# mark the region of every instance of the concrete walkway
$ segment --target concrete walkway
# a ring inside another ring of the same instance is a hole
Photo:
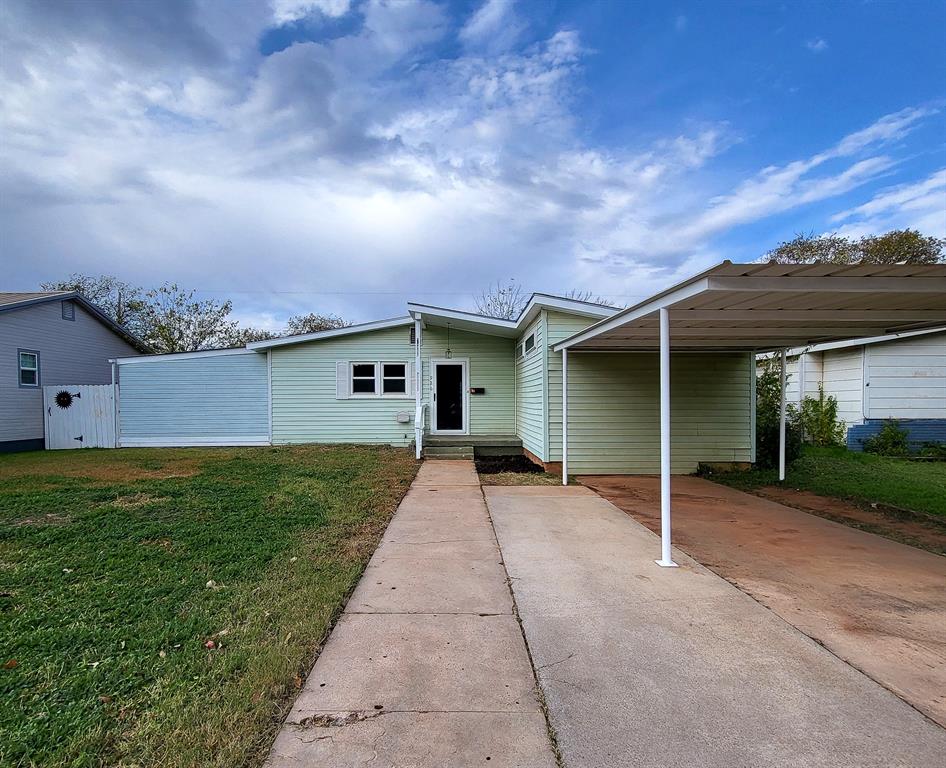
[[[690,765],[706,768],[869,768],[941,766],[946,750],[946,732],[896,696],[832,654],[735,587],[678,551],[674,553],[679,569],[661,569],[652,562],[659,554],[658,537],[605,500],[582,487],[490,487],[484,489],[527,639],[566,768],[648,767]]]
[[[509,592],[506,575],[472,461],[426,462],[394,517],[344,613],[334,629],[274,745],[266,764],[270,768],[373,766],[377,768],[463,768],[470,766],[551,768],[555,766],[545,720],[536,697],[535,680]]]

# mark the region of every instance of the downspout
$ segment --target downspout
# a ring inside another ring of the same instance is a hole
[[[414,420],[415,442],[415,459],[420,460],[422,456],[424,419],[423,399],[422,350],[422,324],[421,315],[416,315],[414,324],[415,336],[415,413]]]
[[[568,386],[567,382],[568,370],[568,348],[562,349],[562,482],[564,486],[568,486]]]
[[[780,352],[780,410],[779,433],[779,481],[785,481],[786,447],[786,349],[782,348]]]

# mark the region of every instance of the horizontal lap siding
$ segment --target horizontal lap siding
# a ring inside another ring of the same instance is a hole
[[[535,332],[536,338],[536,346],[525,358],[518,357],[518,346],[513,352],[515,357],[516,395],[516,434],[523,442],[523,446],[540,459],[545,460],[545,402],[544,353],[546,345],[543,335],[545,324],[544,311],[525,331],[517,341],[520,346],[525,338]]]
[[[273,443],[378,443],[405,446],[413,441],[413,423],[397,423],[398,412],[408,412],[413,420],[414,397],[336,399],[336,363],[340,361],[377,361],[414,363],[414,346],[410,342],[410,326],[398,327],[276,348],[272,352]]]
[[[946,332],[929,335],[909,338],[887,343],[872,345],[867,349],[868,403],[870,419],[887,418],[946,419]]]
[[[62,316],[62,301],[56,300],[0,312],[0,441],[35,440],[44,438],[43,396],[41,387],[19,387],[18,349],[30,350],[39,352],[40,384],[44,386],[62,385],[107,384],[111,382],[110,358],[135,356],[139,352],[76,302],[74,320],[64,320]]]
[[[216,445],[268,442],[269,434],[267,361],[265,354],[242,354],[120,365],[120,430],[122,446],[207,444]]]
[[[548,312],[547,317],[548,339],[546,347],[548,358],[548,395],[549,401],[548,420],[549,442],[549,461],[562,461],[562,353],[552,351],[551,346],[586,328],[595,322],[595,319],[553,312]],[[574,359],[575,355],[571,355],[570,362]]]
[[[578,474],[636,473],[659,473],[659,371],[657,354],[595,353],[571,352],[569,358],[569,471]],[[676,354],[671,355],[671,402],[672,472],[687,473],[695,471],[699,462],[751,461],[750,378],[751,355],[747,353],[725,354]]]
[[[838,403],[838,418],[850,426],[863,423],[863,346],[851,349],[831,350],[823,352],[823,369],[822,376],[825,394],[835,397]]]
[[[484,395],[469,395],[469,434],[509,435],[515,433],[515,399],[514,340],[507,338],[461,331],[451,329],[449,343],[453,359],[468,358],[469,387],[483,387]],[[431,378],[430,359],[445,358],[447,347],[447,328],[428,326],[423,333],[422,344],[422,355],[424,359],[424,400],[431,403]]]

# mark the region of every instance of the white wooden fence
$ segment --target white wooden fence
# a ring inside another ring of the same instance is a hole
[[[47,449],[66,449],[86,447],[116,448],[116,423],[114,386],[110,385],[60,385],[43,387],[44,399],[45,440]]]

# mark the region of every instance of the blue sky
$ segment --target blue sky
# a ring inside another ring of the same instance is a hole
[[[692,3],[330,0],[49,2],[7,1],[0,12],[0,247],[5,289],[27,289],[75,271],[111,274],[148,286],[168,279],[232,301],[244,322],[278,329],[290,313],[335,312],[357,321],[399,314],[408,298],[469,308],[473,293],[496,279],[515,278],[528,290],[588,289],[626,304],[723,259],[749,261],[798,232],[865,234],[907,226],[946,237],[946,3]]]

